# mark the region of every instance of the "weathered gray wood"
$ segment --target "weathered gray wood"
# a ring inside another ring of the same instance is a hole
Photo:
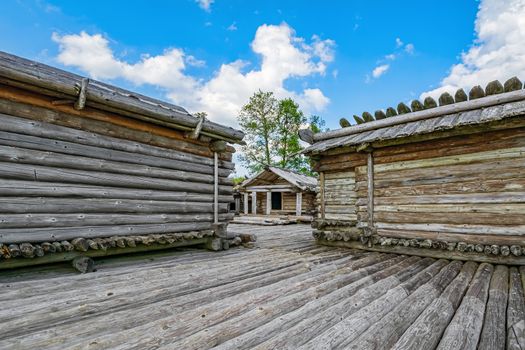
[[[509,102],[520,101],[525,99],[525,91],[519,90],[503,94],[495,95],[484,98],[447,105],[415,112],[394,118],[388,118],[350,127],[314,134],[314,141],[326,140],[339,137],[351,135],[367,131],[406,123],[414,121],[424,120],[438,116],[462,112],[469,110],[482,108]]]
[[[180,107],[96,81],[92,80],[86,93],[86,102],[88,106],[93,102],[116,109],[122,110],[123,115],[130,111],[135,117],[142,115],[170,123],[175,127],[179,126],[194,128],[199,120]],[[73,96],[77,96],[76,84],[80,85],[82,77],[64,71],[8,54],[0,51],[0,75],[14,80],[57,91]],[[214,123],[210,121],[205,121],[202,128],[203,132],[211,136],[222,137],[239,142],[245,134],[240,131]]]
[[[340,301],[333,305],[316,314],[316,317],[302,320],[287,331],[280,334],[258,345],[253,349],[288,349],[297,348],[301,345],[306,343],[310,340],[341,320],[349,316],[385,293],[389,289],[399,284],[401,280],[406,280],[409,274],[422,269],[429,264],[429,261],[422,262],[418,257],[410,257],[397,262],[397,264],[388,267],[362,280],[363,286],[359,283],[354,284],[346,290],[347,294]]]
[[[474,275],[478,265],[473,262],[466,262],[460,272],[444,291],[439,298],[434,301],[416,320],[404,333],[392,348],[396,350],[404,350],[411,349],[415,350],[424,349],[434,349],[438,344],[445,329],[452,318],[470,282]]]
[[[207,238],[194,238],[196,239],[178,241],[173,243],[165,244],[160,244],[142,245],[134,247],[118,248],[109,248],[106,250],[91,250],[84,252],[80,252],[72,250],[59,253],[44,255],[43,257],[32,259],[13,259],[5,260],[0,262],[0,270],[6,270],[30,266],[42,265],[70,261],[79,256],[100,257],[141,252],[143,253],[156,250],[168,249],[178,247],[183,247],[204,244],[207,240]]]
[[[368,202],[367,206],[368,216],[368,225],[369,229],[374,229],[374,160],[372,152],[368,152],[367,157],[367,184]]]
[[[210,166],[188,162],[146,155],[142,155],[138,158],[136,154],[104,148],[81,145],[75,143],[37,137],[0,131],[0,144],[16,147],[30,149],[82,156],[107,160],[130,163],[169,169],[184,170],[191,172],[206,174],[212,174],[212,170]],[[219,171],[221,176],[228,176],[232,171],[221,168]]]
[[[195,193],[189,193],[185,191],[169,191],[142,189],[135,188],[131,189],[120,187],[112,187],[52,182],[43,182],[5,179],[1,179],[0,184],[0,196],[15,197],[55,197],[102,198],[136,199],[145,200],[170,201],[193,202],[210,202],[211,198],[209,194]],[[232,199],[231,195],[219,195],[219,202],[224,203],[228,203]]]
[[[210,184],[214,182],[214,176],[194,172],[162,168],[122,162],[117,162],[79,156],[75,156],[52,152],[45,152],[8,146],[0,146],[0,161],[26,164],[30,164],[53,167],[118,173],[148,177],[170,179],[192,182],[200,182]],[[231,179],[220,177],[220,184],[231,185]]]
[[[104,172],[87,171],[83,170],[42,166],[38,165],[9,163],[7,162],[0,162],[0,178],[9,178],[21,180],[47,181],[58,182],[86,184],[119,187],[124,187],[154,189],[177,191],[187,191],[201,193],[213,193],[213,184],[206,184],[195,182],[137,176]],[[218,187],[221,194],[231,194],[232,186],[223,185]]]
[[[481,264],[478,269],[467,292],[453,318],[444,333],[437,349],[476,349],[479,341],[482,328],[490,281],[494,269],[492,265],[488,264]]]
[[[298,349],[331,349],[335,347],[345,347],[361,333],[365,330],[373,323],[377,321],[401,302],[415,289],[425,283],[443,267],[448,263],[444,260],[435,261],[431,259],[421,260],[421,263],[426,262],[426,266],[422,264],[422,269],[414,271],[405,277],[409,279],[402,283],[386,290],[386,293],[349,316],[341,318],[342,320],[317,336]]]
[[[149,224],[187,222],[212,222],[214,218],[211,213],[167,214],[110,214],[82,213],[68,214],[58,213],[54,214],[44,213],[28,213],[26,214],[0,214],[0,229],[17,228],[58,227],[93,226],[132,224]],[[224,221],[231,220],[234,214],[232,213],[219,214],[219,220]]]
[[[359,336],[355,341],[348,345],[348,348],[361,350],[370,349],[383,349],[392,347],[399,338],[429,304],[443,292],[443,291],[458,274],[463,264],[457,261],[451,263],[446,266],[428,282],[419,288],[402,302],[397,305],[393,310],[384,317],[375,323]]]
[[[102,134],[73,128],[14,116],[12,112],[19,112],[22,108],[25,113],[21,113],[28,118],[35,114],[56,114],[68,119],[69,115],[63,115],[59,112],[51,111],[38,107],[0,99],[0,122],[1,120],[0,130],[8,132],[47,139],[59,140],[65,142],[70,142],[81,145],[102,148],[113,149],[125,152],[138,153],[151,156],[167,158],[192,163],[204,165],[213,165],[213,160],[210,153],[210,157],[199,155],[167,147],[154,146],[146,143],[148,139],[143,142],[138,142],[124,138],[129,132],[133,137],[135,131],[127,129],[119,129],[119,132],[114,133],[120,137],[107,136]],[[229,169],[233,169],[234,165],[230,161],[221,160],[221,167]],[[192,144],[191,146],[197,148],[202,147],[209,154],[209,148]],[[162,137],[154,135],[149,135],[149,139],[163,138]],[[5,114],[1,113],[4,110],[12,113]],[[96,121],[89,121],[89,123],[96,123]],[[158,141],[159,144],[168,143]]]
[[[81,81],[80,90],[78,98],[74,105],[74,109],[80,110],[84,109],[86,101],[87,94],[87,90],[89,83],[89,78],[83,78]]]
[[[122,199],[117,199],[59,198],[4,197],[0,199],[0,206],[4,213],[52,213],[56,212],[65,213],[129,213],[137,214],[152,213],[213,213],[213,206],[211,198],[209,203],[197,202],[146,201],[142,200]],[[220,205],[220,212],[223,213],[227,212],[227,204],[225,203]]]
[[[27,242],[41,242],[72,239],[76,237],[82,237],[87,238],[134,235],[143,235],[161,233],[170,233],[209,229],[213,226],[211,222],[182,222],[176,223],[154,224],[113,225],[99,226],[58,227],[31,228],[9,229],[0,229],[0,242],[12,243]]]
[[[507,314],[507,349],[525,349],[525,301],[524,290],[517,267],[511,267],[509,270],[510,275],[509,284],[509,290]]]
[[[486,309],[481,337],[478,346],[478,350],[490,350],[505,349],[506,337],[506,310],[508,297],[509,277],[508,267],[500,265],[495,268],[490,284],[489,291],[489,296]]]

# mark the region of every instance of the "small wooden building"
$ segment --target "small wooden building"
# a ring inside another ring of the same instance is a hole
[[[243,132],[191,115],[183,108],[5,53],[0,52],[0,269],[27,264],[71,259],[79,254],[94,256],[206,243],[218,250],[226,223],[234,216],[227,211],[232,198],[232,183],[228,177],[234,168],[232,161],[233,144],[242,142]]]
[[[320,173],[320,186],[319,213],[314,222],[314,235],[320,243],[407,254],[514,264],[525,264],[525,92],[518,78],[511,78],[504,85],[497,81],[492,82],[484,89],[478,86],[473,88],[468,95],[461,89],[452,97],[448,92],[440,96],[439,105],[430,97],[423,102],[413,101],[410,108],[401,102],[398,107],[376,112],[374,117],[366,112],[355,120],[361,124],[314,135],[302,131],[302,139],[314,143],[305,150],[314,163],[314,169]]]
[[[317,178],[304,175],[286,169],[270,166],[264,170],[240,184],[236,189],[239,193],[238,200],[238,208],[242,208],[243,214],[260,215],[278,215],[309,216],[313,215],[315,208],[315,198],[317,187]]]

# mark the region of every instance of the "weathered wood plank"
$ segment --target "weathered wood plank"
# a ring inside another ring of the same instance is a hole
[[[452,320],[445,330],[437,349],[476,349],[480,338],[488,294],[490,279],[494,269],[492,265],[486,264],[481,264],[473,278],[472,282]]]
[[[497,265],[491,279],[489,290],[489,296],[486,308],[482,331],[478,347],[479,350],[490,350],[505,349],[506,337],[506,310],[508,297],[509,273],[507,266]]]

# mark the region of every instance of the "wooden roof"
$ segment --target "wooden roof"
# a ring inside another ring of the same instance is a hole
[[[115,112],[133,118],[143,120],[175,129],[184,130],[192,130],[200,128],[202,134],[215,139],[222,139],[234,143],[242,143],[244,132],[206,120],[200,123],[200,118],[195,117],[179,106],[149,97],[108,84],[84,77],[49,66],[0,51],[0,83],[16,86],[48,95],[60,98],[64,101],[70,100],[74,103],[82,99],[82,104],[111,112]]]
[[[518,81],[512,88],[519,90],[503,92],[503,86],[500,90],[487,87],[487,96],[479,86],[472,89],[483,95],[471,96],[471,100],[466,100],[457,98],[454,104],[454,98],[447,93],[448,98],[440,98],[441,105],[437,107],[434,101],[425,110],[421,103],[412,105],[420,106],[421,110],[412,111],[404,104],[400,104],[397,109],[404,114],[387,117],[382,111],[375,112],[378,119],[374,120],[370,113],[364,113],[370,118],[368,122],[363,122],[359,117],[360,124],[309,136],[306,132],[299,133],[303,140],[313,144],[302,152],[308,154],[317,154],[334,148],[364,145],[372,143],[404,138],[472,126],[482,125],[496,122],[515,117],[525,117],[525,90],[521,89],[522,85],[519,80],[510,79],[514,82]],[[496,91],[493,95],[488,95],[492,91]]]
[[[231,225],[230,230],[253,233],[258,236],[258,249],[238,249],[219,252],[188,250],[123,258],[114,258],[99,262],[97,273],[79,275],[58,267],[14,271],[3,274],[0,283],[0,298],[5,306],[0,311],[0,349],[64,349],[68,348],[119,349],[169,348],[174,349],[330,349],[472,349],[523,348],[525,341],[525,307],[522,282],[525,278],[525,269],[467,262],[440,260],[317,246],[311,236],[311,228],[303,224],[278,228]]]
[[[279,178],[281,178],[288,182],[292,185],[302,190],[315,191],[318,183],[317,178],[298,173],[290,170],[272,166],[269,166],[254,176],[246,180],[238,186],[241,188],[245,188],[258,182],[259,181],[268,184],[274,181]]]

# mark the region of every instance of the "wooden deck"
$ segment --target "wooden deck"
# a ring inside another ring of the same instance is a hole
[[[80,276],[65,264],[0,273],[0,349],[203,349],[215,347],[219,349],[332,349],[340,348],[363,349],[505,349],[525,349],[525,308],[523,288],[525,269],[474,263],[465,263],[346,249],[315,246],[308,225],[268,226],[231,225],[231,231],[255,233],[259,239],[255,249],[238,248],[217,252],[188,249],[129,257],[117,257],[98,261],[98,271]]]

